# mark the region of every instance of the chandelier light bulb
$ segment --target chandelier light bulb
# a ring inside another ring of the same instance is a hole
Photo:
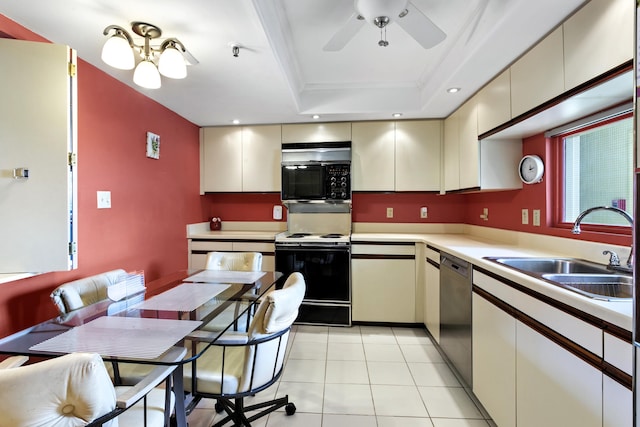
[[[168,46],[162,53],[159,58],[158,67],[159,72],[164,76],[175,79],[184,79],[187,75],[187,69],[185,59],[178,49],[174,46]]]
[[[160,74],[154,63],[148,58],[140,62],[135,69],[133,79],[134,83],[142,87],[149,89],[157,89],[161,87],[161,81]]]
[[[135,64],[134,54],[126,38],[121,33],[116,33],[106,41],[103,47],[101,57],[104,62],[115,68],[125,70],[130,70],[134,68]]]

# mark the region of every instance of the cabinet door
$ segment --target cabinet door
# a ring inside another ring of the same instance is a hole
[[[603,427],[633,427],[633,392],[607,376],[603,374]]]
[[[203,191],[208,192],[242,192],[242,131],[241,127],[208,127],[203,129],[202,135],[203,151],[202,149],[203,162],[202,166],[203,182]]]
[[[76,205],[76,168],[69,167],[69,154],[76,152],[76,93],[77,78],[69,75],[70,62],[74,64],[75,54],[68,46],[0,38],[0,52],[2,59],[0,70],[0,91],[4,102],[0,103],[0,223],[0,273],[43,272],[69,270],[72,264],[75,269],[75,260],[69,258],[69,243],[76,240],[77,221],[71,217]],[[13,179],[13,171],[17,168],[29,169],[29,178]]]
[[[360,122],[352,124],[352,191],[394,191],[395,187],[394,173],[395,169],[395,122]]]
[[[443,174],[444,180],[443,187],[444,191],[452,191],[460,189],[460,162],[459,143],[460,139],[459,124],[459,118],[460,114],[458,110],[444,120],[444,158],[443,165],[444,169]]]
[[[634,54],[634,11],[635,3],[627,0],[592,0],[563,24],[564,36],[565,89],[570,89],[595,77],[633,58]]]
[[[511,119],[511,85],[510,70],[508,69],[488,83],[479,93],[478,98],[478,134],[482,134],[498,126],[507,122]]]
[[[282,126],[282,143],[305,142],[325,142],[348,141],[352,140],[351,127],[351,122],[342,122],[338,123],[291,124]]]
[[[562,28],[560,27],[540,42],[511,66],[511,98],[512,116],[516,117],[563,93],[565,89],[564,84],[563,49],[563,37]],[[591,56],[591,62],[600,62],[592,60],[596,56]]]
[[[477,103],[474,97],[460,108],[459,125],[460,132],[459,137],[459,159],[460,189],[480,187],[479,175],[479,164],[480,160],[479,145],[477,127]]]
[[[426,260],[425,262],[425,271],[426,269],[425,282],[424,321],[425,325],[432,336],[438,343],[440,339],[440,276],[439,269]]]
[[[472,333],[473,391],[499,427],[515,427],[516,423],[516,319],[477,294],[473,292],[472,299]]]
[[[254,126],[242,128],[242,191],[247,192],[279,192],[281,188],[281,125],[269,125],[267,126]]]
[[[603,381],[601,371],[593,367],[544,336],[518,321],[517,326],[517,353],[516,366],[517,388],[516,392],[517,410],[517,427],[557,426],[570,427],[601,427],[603,420],[602,406],[603,398]]]
[[[395,141],[395,191],[440,191],[440,168],[441,158],[442,120],[430,120],[428,121],[402,121],[396,122]]]
[[[352,321],[395,322],[415,322],[415,261],[398,259],[352,259]]]

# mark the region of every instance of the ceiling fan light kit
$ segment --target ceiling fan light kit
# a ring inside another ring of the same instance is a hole
[[[432,21],[418,9],[408,0],[354,0],[354,6],[355,12],[349,20],[340,28],[323,48],[324,51],[340,51],[352,39],[366,22],[370,23],[380,29],[381,36],[378,45],[386,48],[389,44],[386,38],[386,30],[389,25],[395,22],[425,49],[431,48],[442,42],[446,38],[446,34]]]
[[[137,45],[128,31],[118,25],[110,25],[104,29],[103,34],[107,37],[113,30],[113,34],[104,44],[101,57],[104,62],[115,68],[126,70],[135,69],[133,79],[134,83],[142,87],[150,89],[156,89],[161,87],[161,74],[166,77],[174,79],[181,79],[187,77],[185,54],[188,54],[183,44],[177,38],[169,38],[165,40],[157,47],[151,46],[151,41],[162,36],[162,31],[155,25],[139,21],[131,22],[131,28],[134,33],[144,38],[144,45]],[[141,59],[136,67],[135,63],[135,52],[139,53]],[[153,60],[158,56],[157,65]],[[193,63],[197,63],[194,58]]]

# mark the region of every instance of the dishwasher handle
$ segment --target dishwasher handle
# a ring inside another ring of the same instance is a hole
[[[451,255],[447,254],[441,254],[440,267],[443,268],[443,267],[462,276],[469,277],[469,263],[465,261]]]

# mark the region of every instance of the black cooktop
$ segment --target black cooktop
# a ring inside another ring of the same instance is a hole
[[[287,238],[299,238],[312,235],[310,234],[312,233],[295,233],[288,235]]]

